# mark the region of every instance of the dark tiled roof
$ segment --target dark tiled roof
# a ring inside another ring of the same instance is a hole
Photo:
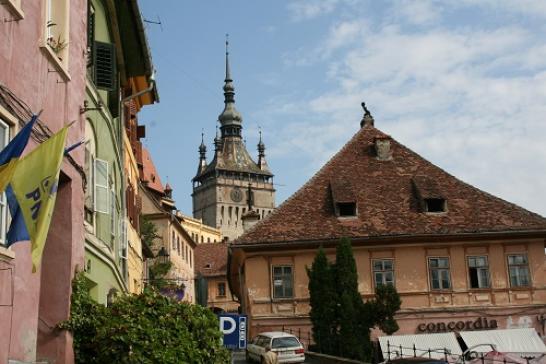
[[[142,148],[143,160],[143,181],[148,183],[148,187],[160,193],[164,193],[164,189],[160,179],[160,177],[157,171],[150,154],[148,150],[144,147]]]
[[[204,276],[210,276],[225,275],[227,268],[227,257],[228,253],[226,244],[222,242],[218,243],[206,243],[198,244],[194,250],[195,264],[195,272]]]
[[[241,139],[229,139],[227,138],[223,140],[222,148],[220,152],[211,162],[200,175],[196,176],[195,179],[208,174],[214,173],[215,170],[221,170],[237,172],[250,173],[261,175],[272,176],[271,172],[268,170],[263,170],[257,165],[249,154]]]
[[[482,191],[459,180],[396,141],[391,139],[392,160],[381,161],[376,158],[374,143],[375,138],[386,138],[385,134],[370,125],[359,130],[347,144],[302,187],[271,214],[238,239],[234,244],[247,244],[315,240],[328,240],[343,237],[358,238],[390,236],[424,235],[546,230],[546,219],[534,213]],[[355,198],[358,216],[353,218],[339,218],[335,215],[333,203],[331,181],[339,188],[339,193],[346,201],[349,189],[345,186],[351,186]],[[447,213],[424,213],[420,207],[423,198],[440,197],[447,201]]]

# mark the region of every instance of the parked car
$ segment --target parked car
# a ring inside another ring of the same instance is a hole
[[[301,363],[305,361],[304,347],[296,336],[282,332],[264,332],[255,337],[251,342],[247,344],[246,355],[247,362],[252,362],[252,361],[260,363],[262,362],[262,355],[265,353],[267,344],[271,346],[271,351],[277,353],[279,363]]]

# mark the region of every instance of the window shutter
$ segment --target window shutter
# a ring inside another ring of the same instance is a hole
[[[91,1],[89,1],[88,6],[87,39],[87,67],[92,66],[94,61],[95,56],[94,52],[95,48],[94,46],[95,32],[95,12],[93,6],[91,5]]]
[[[106,214],[110,213],[109,205],[108,172],[108,162],[100,159],[95,159],[94,167],[95,183],[94,187],[95,191],[94,195],[95,199],[94,203],[95,211]]]
[[[98,88],[112,91],[115,89],[116,79],[116,68],[115,49],[113,44],[95,41],[94,57],[95,56],[94,62],[95,68],[95,84]]]

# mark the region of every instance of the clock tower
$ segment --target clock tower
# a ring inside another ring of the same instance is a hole
[[[260,131],[260,139],[257,146],[258,158],[256,163],[251,157],[242,138],[242,116],[235,107],[234,88],[229,62],[228,42],[226,40],[226,74],[224,87],[225,107],[218,119],[220,123],[220,129],[214,140],[214,156],[209,165],[206,160],[206,148],[203,138],[199,147],[199,162],[196,176],[192,179],[193,185],[193,217],[202,219],[205,224],[220,229],[224,237],[233,240],[243,234],[243,224],[242,217],[251,209],[263,219],[275,208],[275,190],[273,186],[273,176],[265,160],[265,148]]]

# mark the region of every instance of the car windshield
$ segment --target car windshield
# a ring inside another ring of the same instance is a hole
[[[274,338],[272,342],[272,348],[296,347],[300,346],[300,343],[297,338],[293,337],[282,337],[280,338]]]

